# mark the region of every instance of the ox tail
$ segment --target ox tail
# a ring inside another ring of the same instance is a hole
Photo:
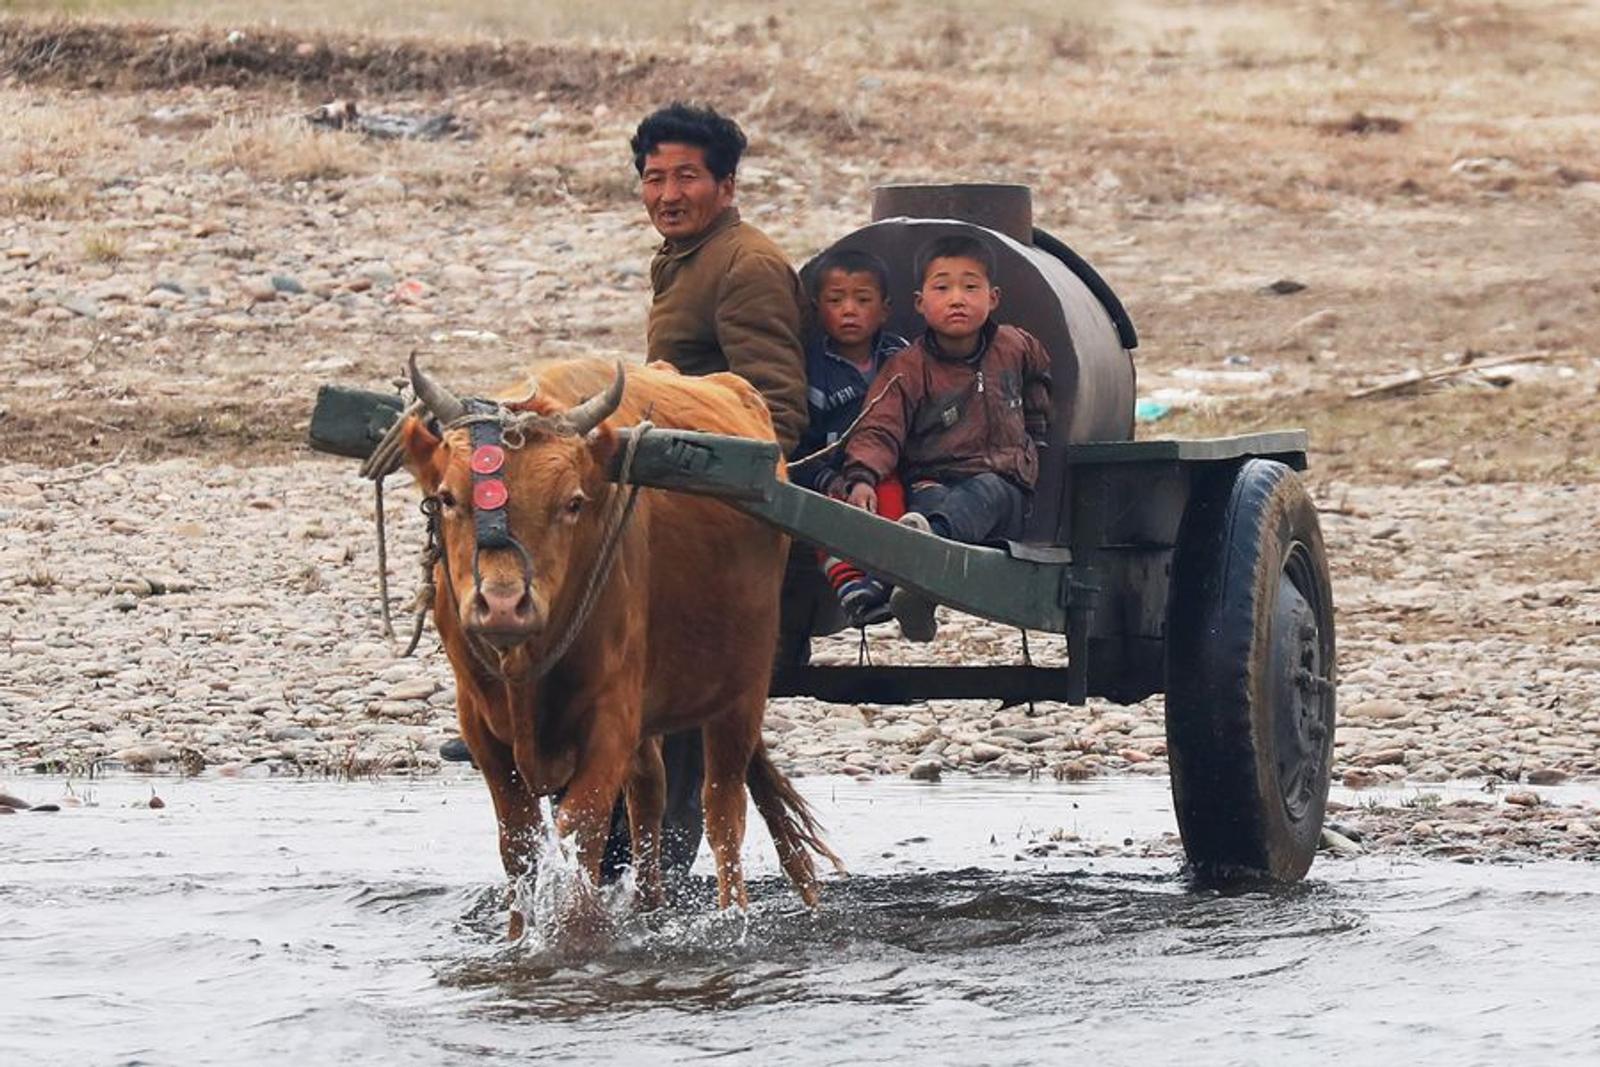
[[[822,838],[822,832],[809,806],[790,782],[772,762],[764,744],[758,744],[747,770],[746,781],[755,805],[767,826],[776,846],[781,866],[808,905],[815,906],[820,891],[812,858],[812,852],[830,861],[835,869],[841,873],[845,870],[843,863]]]

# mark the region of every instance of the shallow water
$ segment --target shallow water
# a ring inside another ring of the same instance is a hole
[[[878,1063],[900,1055],[937,1063],[1271,1063],[1292,1055],[1332,1063],[1594,1063],[1600,1060],[1600,870],[1577,863],[1478,866],[1372,858],[1319,862],[1306,883],[1289,891],[1224,896],[1192,889],[1171,858],[1029,858],[1022,847],[1064,829],[1091,841],[1154,840],[1173,826],[1164,782],[1137,779],[1070,783],[801,780],[853,875],[830,885],[822,910],[808,914],[776,876],[766,833],[754,825],[745,851],[757,880],[749,916],[718,916],[698,897],[658,916],[624,918],[609,947],[584,956],[504,943],[500,877],[487,795],[473,777],[357,783],[123,778],[72,784],[92,805],[0,819],[7,860],[0,888],[0,963],[8,980],[0,1005],[0,1064],[437,1063],[683,1061]],[[64,793],[60,779],[0,778],[0,790],[41,802]],[[156,789],[168,806],[135,808]]]

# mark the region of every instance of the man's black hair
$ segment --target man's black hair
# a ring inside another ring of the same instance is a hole
[[[881,296],[886,302],[890,299],[888,267],[880,257],[863,249],[830,249],[820,257],[811,273],[809,288],[809,294],[814,303],[818,299],[826,275],[833,271],[841,271],[848,275],[860,273],[870,274],[874,277]]]
[[[916,275],[919,289],[925,281],[928,269],[936,259],[957,257],[973,260],[982,266],[986,278],[992,283],[996,270],[996,261],[994,253],[989,243],[973,235],[957,233],[945,235],[931,239],[920,248],[916,257]]]
[[[642,175],[647,157],[662,145],[672,143],[696,146],[703,149],[707,166],[714,178],[720,181],[735,174],[742,153],[747,146],[747,139],[737,123],[708,107],[697,107],[678,100],[650,114],[640,122],[630,143],[637,172]]]

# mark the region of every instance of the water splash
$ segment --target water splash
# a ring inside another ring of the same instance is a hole
[[[626,868],[614,884],[596,886],[582,865],[575,838],[559,836],[553,807],[548,798],[542,800],[541,834],[534,847],[533,871],[516,879],[512,886],[511,907],[524,919],[524,933],[517,946],[521,951],[537,954],[549,953],[594,952],[615,944],[629,917],[634,913],[637,889],[633,868]]]

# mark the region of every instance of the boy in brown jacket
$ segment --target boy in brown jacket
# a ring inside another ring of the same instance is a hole
[[[989,317],[998,306],[1001,291],[991,283],[995,268],[993,251],[977,237],[955,234],[933,239],[918,252],[915,306],[928,325],[925,334],[885,363],[865,404],[865,413],[846,446],[843,474],[850,503],[875,511],[875,485],[898,472],[908,489],[908,511],[900,522],[937,535],[968,543],[1019,537],[1039,468],[1037,446],[1045,440],[1050,418],[1050,358],[1040,341],[1020,328],[992,323]],[[890,604],[909,640],[931,641],[937,629],[932,603],[904,588],[896,589]]]

